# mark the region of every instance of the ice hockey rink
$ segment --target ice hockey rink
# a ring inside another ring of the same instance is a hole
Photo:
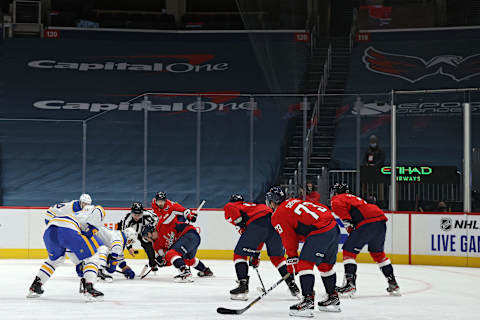
[[[250,269],[250,288],[249,301],[231,301],[227,292],[235,286],[233,261],[204,260],[215,274],[215,278],[196,278],[194,283],[174,283],[172,277],[178,272],[172,267],[160,269],[156,275],[149,275],[144,279],[127,280],[117,272],[113,283],[98,282],[96,287],[106,295],[103,302],[87,303],[78,292],[79,282],[72,264],[68,261],[63,264],[44,287],[45,292],[40,298],[30,299],[25,298],[28,289],[42,261],[38,260],[0,260],[0,273],[3,277],[0,287],[0,319],[184,319],[222,319],[236,317],[247,319],[289,319],[288,307],[297,301],[288,294],[286,284],[281,284],[260,301],[242,315],[222,315],[215,313],[218,306],[241,309],[256,297],[259,284],[257,273]],[[342,313],[315,312],[315,318],[324,319],[354,319],[358,320],[393,319],[476,319],[480,313],[480,295],[478,290],[480,282],[480,269],[472,268],[408,265],[394,265],[397,278],[402,291],[402,297],[392,297],[385,292],[386,282],[383,276],[374,264],[359,264],[356,299],[342,299]],[[262,261],[259,271],[267,288],[279,279],[279,275],[269,261]],[[320,277],[316,271],[316,300],[324,293]],[[144,263],[139,260],[130,260],[129,263],[136,272],[140,272]],[[337,283],[343,276],[343,266],[337,263]]]

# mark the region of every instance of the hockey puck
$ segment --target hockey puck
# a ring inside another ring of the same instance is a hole
[[[138,254],[140,252],[138,250],[134,250],[134,254]]]

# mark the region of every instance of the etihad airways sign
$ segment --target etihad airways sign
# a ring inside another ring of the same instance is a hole
[[[157,72],[164,72],[177,74],[180,73],[192,73],[225,71],[229,69],[229,64],[225,62],[217,63],[201,63],[189,61],[168,63],[162,62],[157,62],[146,64],[135,64],[124,61],[93,62],[64,62],[53,60],[34,60],[27,63],[30,68],[39,69],[72,70],[84,72],[93,71],[118,71]]]

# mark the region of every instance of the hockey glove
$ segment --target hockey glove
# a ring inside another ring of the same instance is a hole
[[[196,212],[193,212],[189,209],[188,209],[184,211],[183,214],[186,219],[192,222],[196,222],[198,216]]]
[[[250,256],[249,259],[249,266],[250,266],[255,269],[259,267],[260,260],[258,256]]]
[[[299,257],[298,256],[294,256],[286,259],[287,269],[287,271],[291,274],[296,274],[296,268],[295,268],[299,261]]]
[[[117,266],[119,262],[118,257],[118,255],[114,253],[113,253],[109,255],[107,259],[108,263],[108,268],[106,268],[106,271],[110,273],[116,272],[115,271]]]
[[[131,268],[127,267],[128,268],[123,271],[122,271],[124,275],[127,279],[133,279],[135,278],[135,274],[133,270]]]
[[[163,267],[167,265],[167,263],[166,259],[162,256],[157,256],[155,259],[158,267]]]
[[[237,226],[235,228],[240,235],[241,235],[245,232],[245,228],[244,228]]]
[[[342,220],[344,227],[348,233],[350,233],[355,230],[355,227],[352,221],[353,220]]]

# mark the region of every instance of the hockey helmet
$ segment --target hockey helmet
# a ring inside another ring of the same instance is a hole
[[[137,234],[133,228],[129,227],[130,228],[127,228],[123,231],[127,240],[127,244],[131,244],[134,243],[137,237]]]
[[[269,202],[273,202],[273,203],[278,205],[279,204],[286,200],[286,194],[284,190],[279,186],[275,186],[271,188],[270,189],[266,194],[266,197],[265,197],[267,205]]]
[[[333,185],[332,190],[333,195],[347,193],[349,193],[349,188],[348,184],[342,182],[338,182]]]
[[[143,226],[141,231],[141,235],[144,241],[146,242],[150,241],[148,239],[148,233],[151,233],[155,231],[156,230],[154,226],[152,224],[148,224]]]
[[[131,212],[134,214],[143,214],[144,208],[143,209],[143,204],[138,202],[134,202],[131,207]]]
[[[81,196],[79,198],[79,202],[84,204],[86,205],[90,205],[92,204],[92,200],[89,194],[81,194]]]
[[[235,193],[231,195],[229,202],[235,202],[244,201],[244,199],[243,195],[239,194],[235,194]]]
[[[167,200],[167,196],[165,192],[157,192],[155,196],[155,200]]]

